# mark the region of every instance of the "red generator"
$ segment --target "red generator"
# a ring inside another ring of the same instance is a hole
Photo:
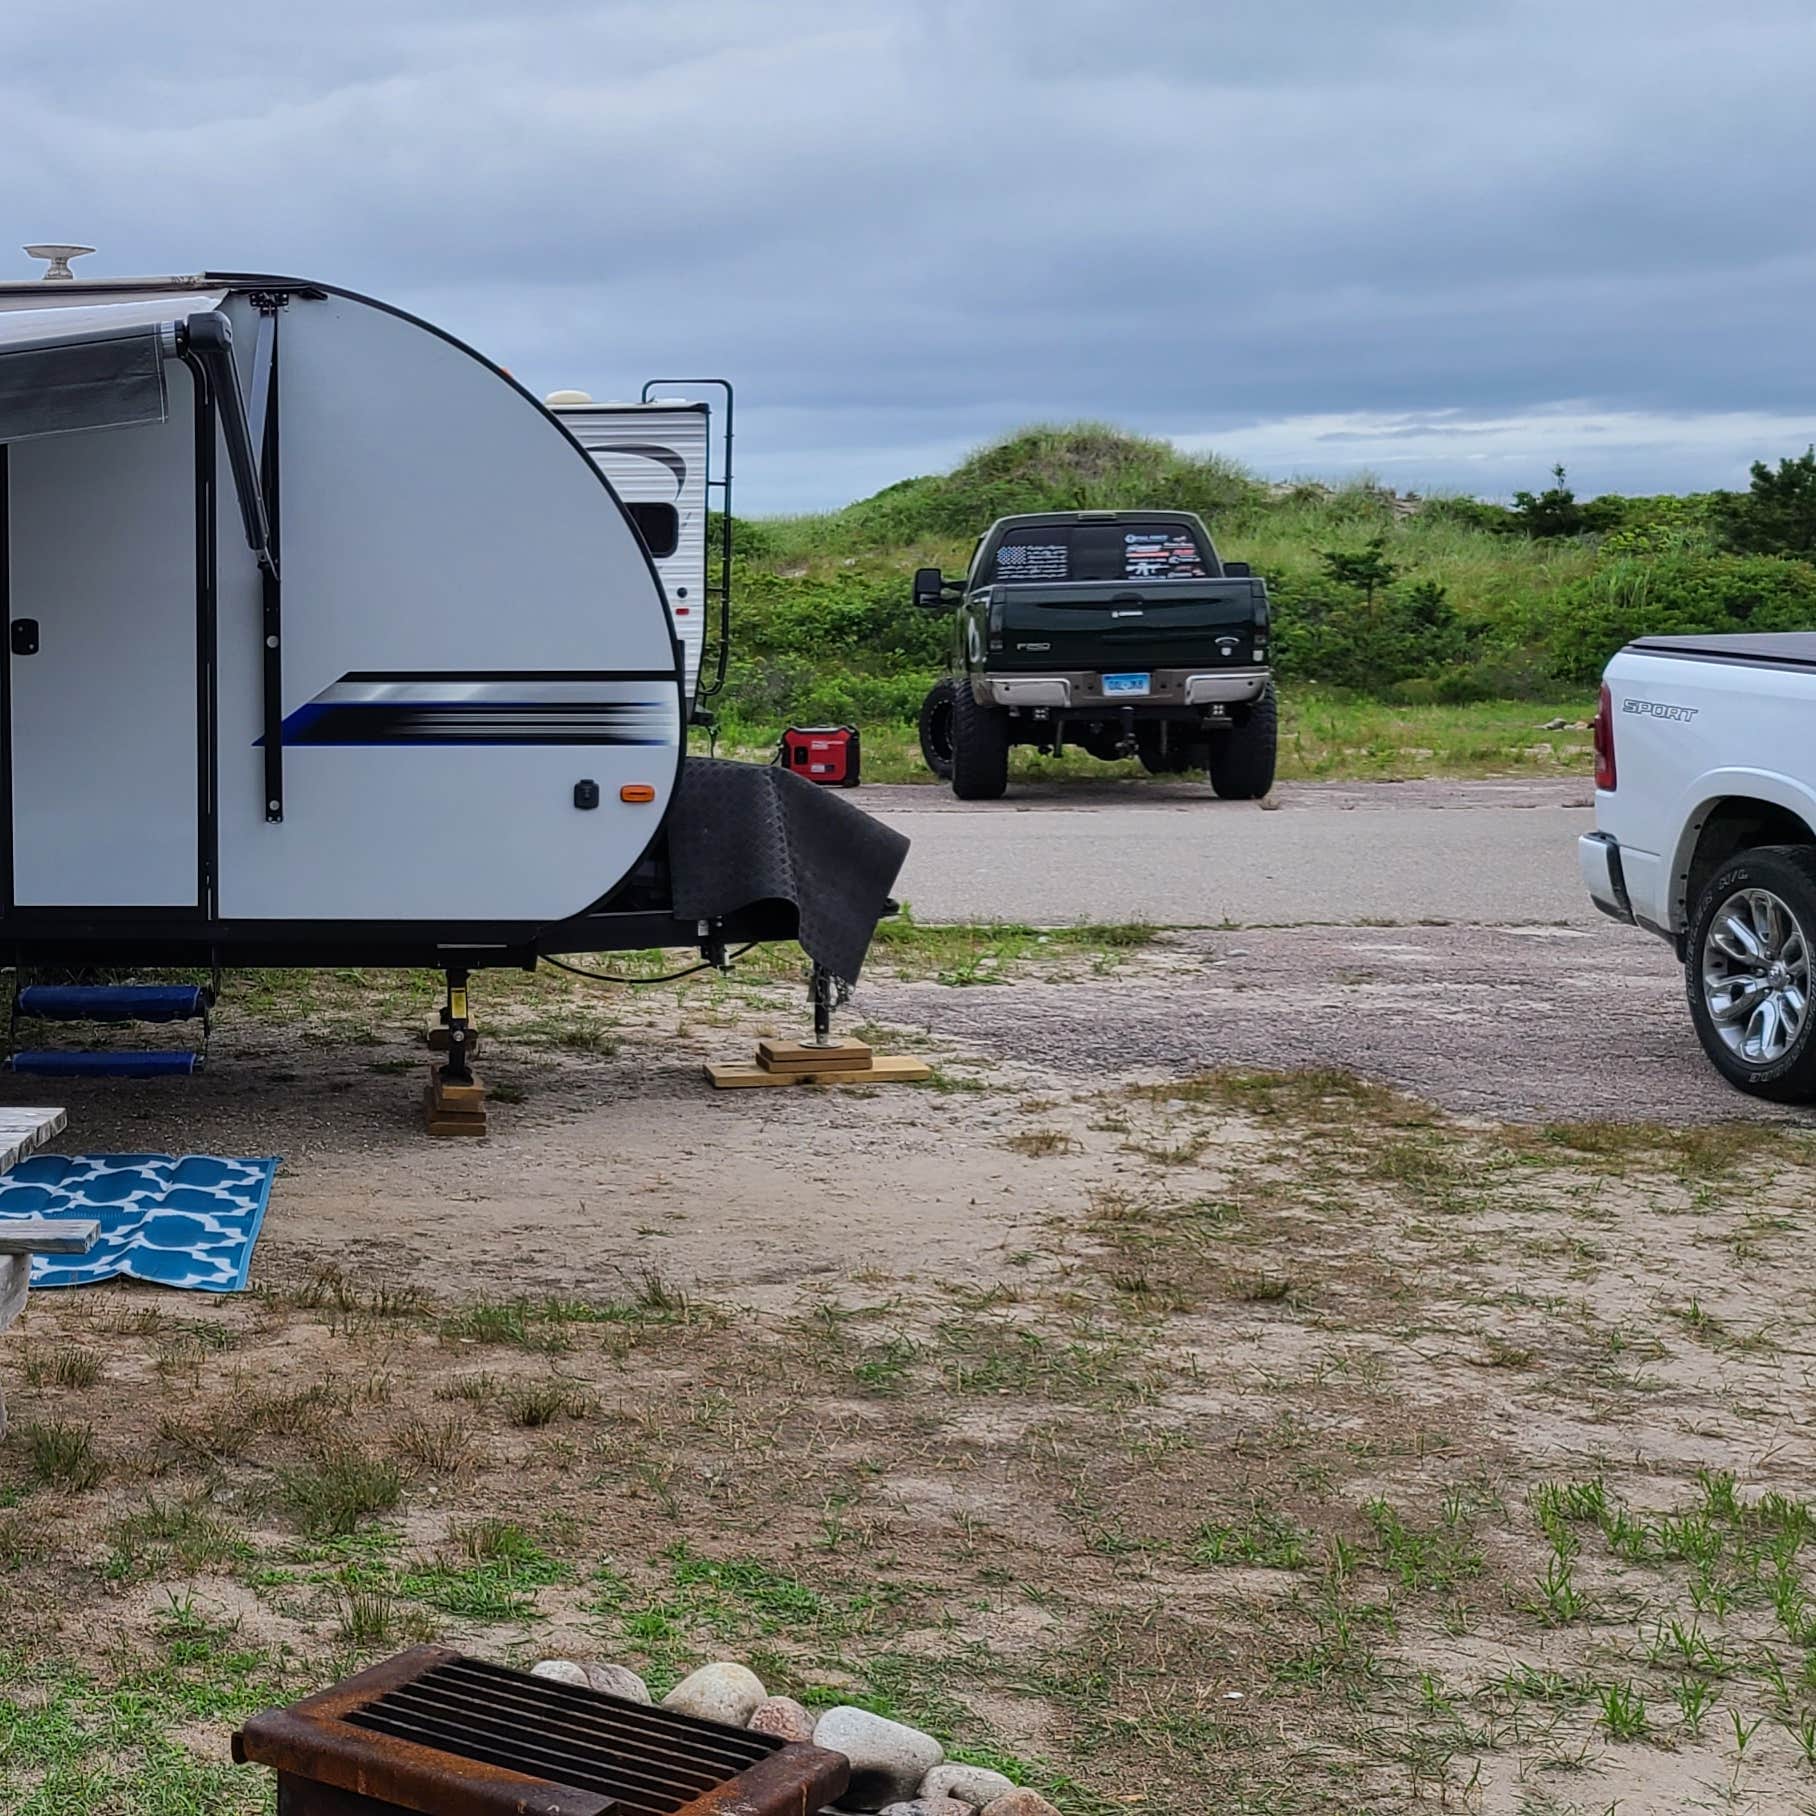
[[[860,736],[856,727],[823,727],[789,727],[782,733],[780,759],[783,766],[821,786],[852,788],[860,783]]]

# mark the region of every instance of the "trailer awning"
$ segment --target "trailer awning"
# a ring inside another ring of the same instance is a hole
[[[195,316],[216,310],[226,293],[214,290],[36,307],[0,308],[0,443],[90,429],[161,423],[167,414],[163,361],[178,352],[177,330]]]

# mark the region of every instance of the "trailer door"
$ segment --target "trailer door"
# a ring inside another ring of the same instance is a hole
[[[13,904],[20,908],[200,910],[200,804],[203,792],[198,665],[198,489],[193,387],[187,370],[173,362],[168,368],[168,417],[159,423],[17,440],[4,448],[4,552],[8,639],[6,700]]]

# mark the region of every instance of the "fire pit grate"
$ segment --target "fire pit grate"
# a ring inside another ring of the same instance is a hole
[[[780,1816],[812,1816],[846,1787],[847,1764],[840,1755],[467,1658],[443,1648],[421,1646],[294,1705],[255,1716],[234,1738],[234,1758],[273,1767],[278,1773],[280,1816],[371,1816],[384,1811],[432,1812],[434,1816]]]

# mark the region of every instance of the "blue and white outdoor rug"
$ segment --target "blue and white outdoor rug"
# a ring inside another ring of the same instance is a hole
[[[23,1161],[0,1179],[0,1216],[81,1217],[99,1222],[102,1234],[87,1255],[34,1256],[29,1281],[33,1289],[81,1285],[119,1277],[200,1291],[229,1292],[244,1290],[278,1162],[276,1157],[244,1160],[200,1156],[136,1155],[65,1156],[38,1154]]]

